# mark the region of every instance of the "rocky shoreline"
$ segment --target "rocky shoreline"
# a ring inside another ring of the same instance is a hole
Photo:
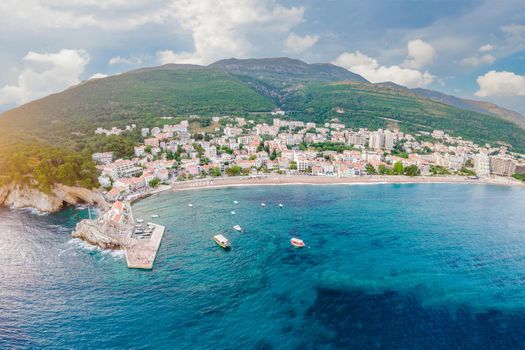
[[[9,184],[0,187],[0,206],[7,206],[13,208],[33,208],[41,212],[50,213],[58,212],[66,205],[71,205],[88,204],[96,206],[102,210],[107,210],[108,204],[101,193],[84,188],[61,185],[56,185],[49,194],[42,192],[37,189],[28,186],[24,186],[13,184]]]
[[[126,239],[123,237],[119,237],[118,230],[113,227],[110,227],[105,220],[83,220],[77,224],[75,230],[72,234],[72,237],[80,239],[90,244],[106,250],[124,250],[126,247]]]

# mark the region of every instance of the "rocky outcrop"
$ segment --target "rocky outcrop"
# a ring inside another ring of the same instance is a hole
[[[103,249],[118,250],[124,249],[125,245],[125,240],[120,239],[111,236],[114,235],[116,230],[100,220],[83,220],[78,223],[75,230],[72,234],[72,237],[80,239],[88,243],[99,247]]]
[[[86,204],[96,205],[103,210],[107,209],[108,205],[101,194],[84,188],[66,186],[62,185],[58,185],[52,189],[51,194],[44,193],[35,188],[11,184],[0,187],[0,205],[9,206],[15,208],[33,208],[43,212],[56,212],[62,209],[64,205],[69,204],[69,205]]]

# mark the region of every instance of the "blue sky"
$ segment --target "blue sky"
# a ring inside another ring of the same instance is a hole
[[[473,1],[425,0],[356,1],[328,0],[98,0],[3,0],[0,4],[0,46],[0,63],[3,71],[0,77],[0,111],[66,88],[86,79],[116,74],[140,67],[172,63],[208,64],[222,58],[289,56],[311,62],[332,62],[364,76],[372,82],[391,81],[410,87],[424,87],[463,97],[486,100],[525,113],[525,2],[521,0]]]

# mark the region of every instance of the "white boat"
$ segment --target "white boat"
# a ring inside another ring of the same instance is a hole
[[[194,204],[190,203],[189,202],[188,207],[193,207],[193,205]]]
[[[233,229],[237,231],[242,231],[242,229],[240,225],[236,225],[232,227],[234,228]]]
[[[229,241],[226,237],[221,234],[220,234],[213,236],[213,240],[221,247],[225,249],[230,249],[231,247],[231,245]]]
[[[144,220],[139,218],[139,219],[136,220],[137,223],[143,223],[144,221]]]
[[[232,203],[237,204],[238,204],[238,201],[235,201]]]
[[[295,237],[290,240],[290,241],[293,247],[297,248],[301,248],[305,247],[305,243],[300,239]]]
[[[281,208],[283,207],[283,204],[281,203],[280,202],[278,206]]]
[[[234,211],[229,212],[233,215],[235,215],[237,213]]]
[[[158,218],[161,216],[157,214],[153,214],[152,213],[151,218]]]
[[[261,203],[261,206],[264,207],[267,205],[265,203]]]

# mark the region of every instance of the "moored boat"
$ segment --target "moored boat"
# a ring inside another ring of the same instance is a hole
[[[161,216],[157,214],[153,214],[152,213],[151,218],[158,218]]]
[[[189,202],[188,207],[193,207],[193,205],[194,204],[190,203]]]
[[[280,202],[278,206],[281,208],[283,208],[283,204],[281,203]]]
[[[242,231],[242,229],[240,225],[236,225],[232,227],[234,228],[233,229],[237,231]]]
[[[218,245],[224,249],[230,249],[231,247],[231,245],[229,241],[226,237],[221,234],[220,234],[213,236],[213,239],[216,243]]]
[[[267,205],[265,203],[261,203],[261,206],[264,207]]]
[[[238,200],[237,202],[236,200],[232,203],[237,204],[238,204]]]
[[[293,247],[297,248],[301,248],[306,246],[305,245],[304,241],[298,238],[295,237],[290,240],[290,241]]]
[[[139,219],[136,220],[137,224],[138,222],[139,224],[144,222],[144,220],[139,218]]]
[[[229,212],[233,215],[235,215],[237,213],[234,211]]]

